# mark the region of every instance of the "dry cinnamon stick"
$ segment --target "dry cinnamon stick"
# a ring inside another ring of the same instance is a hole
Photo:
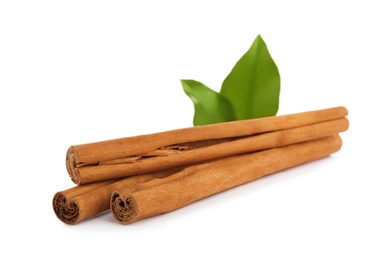
[[[143,189],[137,190],[131,188],[114,191],[111,197],[110,208],[113,215],[121,224],[128,224],[149,217],[173,211],[203,198],[252,181],[264,176],[270,174],[324,157],[336,152],[341,148],[342,141],[339,135],[333,135],[327,137],[305,142],[290,145],[280,148],[275,148],[259,152],[227,158],[210,162],[205,164],[189,167],[180,172],[165,178],[160,185],[158,180],[154,180],[155,184]]]
[[[236,155],[313,139],[339,132],[345,131],[349,124],[345,117],[348,113],[345,107],[335,107],[327,109],[306,112],[280,116],[238,121],[179,129],[159,133],[130,137],[80,145],[71,146],[67,152],[66,164],[69,175],[76,184],[82,184],[146,173],[192,163],[197,163],[206,160],[222,158],[228,156]]]
[[[76,186],[66,190],[58,192],[54,195],[52,203],[55,214],[61,221],[67,224],[76,224],[85,219],[92,217],[109,210],[110,201],[110,197],[113,191],[119,189],[137,187],[137,185],[157,179],[161,179],[174,173],[183,168],[175,168],[177,169],[172,169],[155,173],[133,176],[122,179],[114,179],[83,185]]]

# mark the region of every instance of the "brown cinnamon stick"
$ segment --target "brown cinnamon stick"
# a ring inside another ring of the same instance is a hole
[[[104,180],[148,173],[158,170],[194,163],[236,155],[313,139],[339,132],[345,131],[349,124],[345,117],[348,113],[345,107],[335,107],[333,108],[280,116],[238,121],[179,129],[158,133],[111,140],[101,142],[71,146],[67,152],[66,164],[69,175],[76,184],[85,184]]]
[[[186,168],[180,172],[165,178],[161,181],[157,180],[153,180],[149,186],[138,190],[133,188],[127,188],[113,192],[110,203],[110,208],[113,215],[121,224],[128,224],[149,217],[173,211],[203,198],[252,181],[264,176],[305,163],[325,157],[336,152],[341,148],[342,141],[338,134],[314,140],[271,149],[259,152],[231,157],[214,161],[207,163]]]
[[[115,179],[82,185],[76,186],[66,190],[58,192],[54,195],[52,203],[55,214],[61,221],[67,224],[76,224],[85,219],[90,218],[104,212],[109,210],[110,201],[110,197],[113,191],[119,189],[137,187],[137,185],[156,179],[161,179],[174,173],[183,168],[175,168],[177,169],[172,169],[155,173],[133,176],[122,179]]]

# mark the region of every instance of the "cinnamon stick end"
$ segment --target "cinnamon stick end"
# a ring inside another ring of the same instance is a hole
[[[67,224],[75,224],[79,222],[79,216],[80,216],[79,212],[79,208],[77,204],[76,203],[67,201],[66,196],[61,192],[57,192],[54,196],[52,203],[53,207],[53,209],[58,219]]]
[[[130,195],[128,196],[121,196],[119,192],[115,191],[116,192],[113,192],[111,197],[110,206],[112,213],[115,219],[120,223],[125,225],[135,221],[136,216],[137,218],[138,210],[138,206],[135,199]]]
[[[66,158],[66,168],[68,173],[71,178],[72,181],[76,184],[80,184],[80,173],[78,169],[77,170],[77,165],[79,160],[77,151],[74,146],[70,146],[67,151]]]

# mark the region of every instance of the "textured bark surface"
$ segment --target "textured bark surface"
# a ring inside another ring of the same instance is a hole
[[[327,135],[332,131],[342,132],[346,130],[348,126],[347,116],[348,112],[345,107],[336,107],[326,109],[279,116],[237,121],[180,129],[157,133],[72,146],[67,150],[66,164],[68,173],[75,184],[85,184],[104,180],[148,173],[181,165],[202,162],[206,160],[217,159],[229,156],[237,155],[269,148],[283,146],[291,143],[309,140]]]
[[[325,157],[340,150],[342,145],[342,141],[338,133],[327,137],[322,138],[258,152],[226,158],[199,165],[189,167],[173,175],[167,177],[161,180],[154,180],[150,184],[138,189],[127,188],[114,191],[111,197],[110,208],[113,215],[121,224],[128,224],[142,219],[176,210],[193,202],[209,196],[252,181],[269,174],[275,173],[292,167]]]

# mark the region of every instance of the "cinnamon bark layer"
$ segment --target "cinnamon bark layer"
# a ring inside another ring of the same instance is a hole
[[[142,219],[169,212],[178,209],[198,200],[234,187],[240,185],[253,181],[266,175],[274,173],[305,163],[319,159],[327,156],[338,151],[341,147],[342,141],[338,133],[330,136],[309,141],[293,144],[279,148],[273,148],[268,150],[216,160],[211,162],[186,168],[178,173],[167,177],[161,180],[153,180],[148,185],[130,188],[120,189],[113,192],[110,201],[110,208],[113,215],[121,224],[128,224]]]
[[[61,221],[67,224],[76,224],[85,219],[92,217],[109,210],[110,198],[113,191],[119,189],[137,187],[137,185],[156,179],[160,179],[179,171],[179,169],[170,169],[170,170],[154,173],[129,177],[122,179],[115,179],[88,184],[76,186],[66,190],[58,192],[54,195],[52,203],[55,214]]]
[[[336,107],[327,109],[305,112],[287,115],[237,121],[179,129],[158,133],[72,146],[67,150],[66,164],[68,173],[75,184],[85,184],[104,180],[148,173],[181,165],[200,162],[272,148],[322,137],[347,130],[348,122],[346,118],[348,111],[343,107]]]

